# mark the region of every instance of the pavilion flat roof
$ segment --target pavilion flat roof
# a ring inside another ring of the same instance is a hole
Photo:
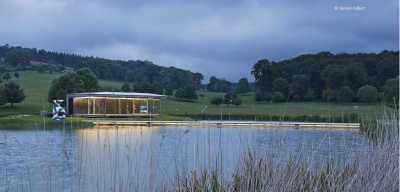
[[[149,93],[145,93],[127,92],[87,92],[83,93],[69,93],[65,96],[68,98],[75,97],[115,97],[134,98],[155,98],[159,99],[166,98],[168,97],[165,95],[161,95]]]

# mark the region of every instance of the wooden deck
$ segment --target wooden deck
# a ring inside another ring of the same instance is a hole
[[[211,127],[282,127],[305,128],[334,128],[341,129],[339,128],[354,129],[360,129],[360,123],[330,123],[308,122],[291,122],[269,121],[209,121],[205,120],[199,121],[136,121],[114,120],[84,120],[84,122],[92,123],[96,126],[110,126],[114,125],[123,126],[176,126]]]

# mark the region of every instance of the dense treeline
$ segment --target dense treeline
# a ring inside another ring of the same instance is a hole
[[[321,52],[317,54],[305,54],[292,59],[277,62],[264,59],[260,60],[254,64],[251,73],[255,78],[255,84],[256,88],[255,101],[271,100],[279,102],[286,101],[287,99],[303,101],[322,100],[327,101],[340,102],[363,101],[367,102],[376,100],[378,96],[383,99],[388,99],[387,90],[387,81],[398,78],[399,72],[399,51],[383,51],[378,54],[373,53],[367,54],[363,53],[353,54],[341,53],[337,54],[333,54],[329,52]],[[367,100],[366,95],[372,94],[377,95],[371,100]],[[398,82],[397,84],[397,93],[391,96],[396,97],[398,104]]]
[[[288,100],[307,101],[348,102],[356,101],[373,102],[380,99],[392,103],[394,97],[398,104],[398,95],[399,51],[383,51],[379,53],[365,53],[349,54],[345,53],[333,54],[329,52],[322,52],[315,54],[306,54],[290,59],[277,62],[264,59],[257,61],[253,66],[251,73],[255,78],[255,101],[266,101],[283,102]],[[50,52],[42,49],[15,47],[5,45],[0,47],[0,76],[6,81],[11,78],[11,73],[20,70],[36,70],[40,72],[60,72],[68,70],[90,69],[97,78],[101,79],[123,81],[127,82],[132,91],[139,91],[161,93],[165,90],[170,90],[188,87],[201,88],[202,74],[176,68],[158,66],[149,61],[132,60],[126,61],[104,59],[65,53]],[[208,84],[206,87],[207,91],[244,94],[253,90],[246,78],[242,78],[238,83],[232,83],[226,80],[211,76]]]
[[[164,67],[156,65],[149,61],[131,60],[127,61],[113,60],[83,56],[75,54],[52,52],[41,49],[31,48],[14,47],[7,45],[0,46],[0,58],[3,58],[3,62],[15,70],[37,70],[41,72],[45,70],[52,72],[58,72],[67,68],[72,68],[76,70],[84,68],[89,68],[99,79],[123,81],[139,83],[145,82],[151,84],[160,83],[162,87],[171,86],[175,88],[182,88],[187,85],[200,87],[204,76],[200,73],[194,73],[188,70],[179,69],[174,67]],[[34,65],[33,65],[28,61],[33,61]]]

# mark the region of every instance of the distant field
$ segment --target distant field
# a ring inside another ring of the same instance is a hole
[[[238,108],[232,105],[228,106],[224,104],[217,107],[217,106],[210,104],[209,99],[215,95],[224,95],[221,93],[216,93],[200,92],[207,96],[202,99],[200,97],[198,101],[190,102],[187,101],[183,102],[174,98],[169,98],[163,103],[162,107],[163,107],[162,111],[169,114],[174,115],[197,114],[204,120],[205,113],[211,115],[215,118],[219,115],[223,115],[225,119],[229,118],[238,120],[239,116],[241,115],[249,117],[252,116],[258,120],[268,120],[272,118],[272,116],[285,116],[285,118],[289,118],[299,116],[307,116],[311,117],[316,116],[327,117],[340,116],[348,114],[374,114],[375,112],[382,111],[385,107],[379,103],[375,104],[351,103],[340,104],[320,102],[293,102],[289,101],[288,103],[268,103],[264,102],[260,104],[254,101],[254,93],[246,94],[245,96],[239,95],[242,100],[242,104]]]
[[[202,92],[206,97],[193,101],[179,100],[171,97],[162,101],[162,113],[166,114],[184,116],[187,114],[192,116],[197,115],[197,118],[205,118],[211,116],[215,117],[222,115],[226,118],[238,119],[241,115],[249,117],[253,116],[258,119],[267,120],[275,116],[284,116],[287,118],[298,116],[305,116],[309,117],[318,116],[323,116],[327,117],[334,116],[341,116],[344,114],[363,114],[367,113],[372,114],[379,111],[383,111],[384,106],[380,103],[376,104],[352,103],[340,104],[320,102],[294,102],[290,101],[287,103],[258,103],[253,100],[255,94],[251,93],[244,95],[238,95],[242,99],[242,103],[239,107],[223,105],[217,106],[210,104],[209,98],[218,95],[223,95],[223,93]],[[63,74],[55,74],[41,73],[30,71],[20,72],[20,78],[18,82],[23,89],[27,97],[22,103],[16,104],[11,108],[9,103],[0,107],[0,117],[10,115],[33,114],[39,114],[44,105],[45,110],[50,110],[52,106],[47,100],[47,94],[51,84],[52,80]],[[99,80],[99,85],[105,87],[113,87],[120,88],[123,82]],[[17,81],[14,77],[12,80]]]

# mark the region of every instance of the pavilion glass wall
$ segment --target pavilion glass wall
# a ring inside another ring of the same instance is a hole
[[[149,114],[161,114],[161,100],[159,99],[148,99],[149,107]]]
[[[160,99],[136,98],[125,98],[103,97],[80,97],[76,98],[73,98],[73,114],[92,115],[123,115],[146,114],[160,114],[161,110],[161,103]]]
[[[105,106],[106,99],[102,97],[82,97],[78,98],[73,98],[73,113],[76,114],[105,114],[106,112],[106,104]]]

